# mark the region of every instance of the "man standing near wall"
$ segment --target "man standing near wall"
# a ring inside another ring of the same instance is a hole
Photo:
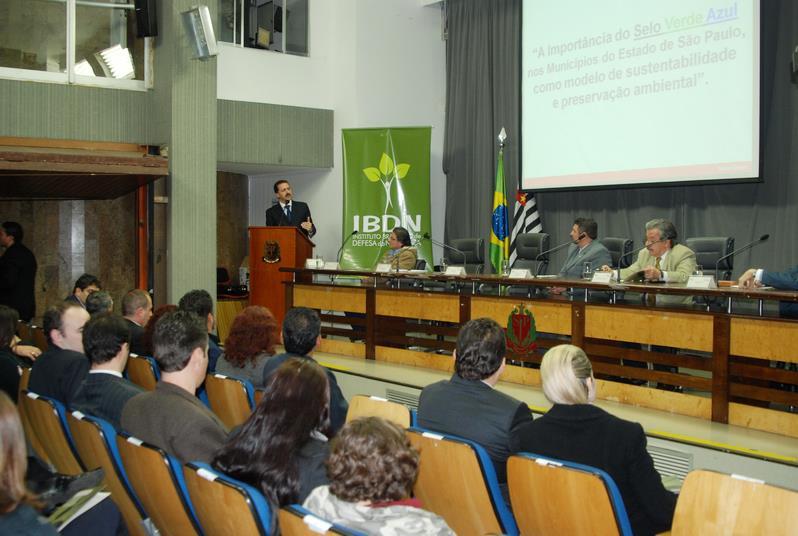
[[[301,229],[308,237],[312,237],[316,232],[308,205],[303,202],[293,200],[293,194],[291,185],[287,180],[281,179],[274,183],[274,190],[278,203],[266,210],[266,226],[295,226]]]
[[[35,304],[34,287],[37,262],[33,253],[22,243],[23,235],[23,230],[20,224],[16,222],[6,221],[0,228],[0,246],[6,249],[0,260],[0,304],[9,306],[18,312],[20,319],[29,322],[35,314]]]

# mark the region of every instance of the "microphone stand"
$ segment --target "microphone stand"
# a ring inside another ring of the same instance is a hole
[[[720,263],[728,258],[732,257],[736,254],[745,251],[752,248],[757,245],[766,241],[769,239],[769,234],[765,234],[761,236],[761,237],[738,249],[733,251],[730,253],[721,257],[716,261],[715,266],[715,276],[716,280],[720,280],[718,274]]]
[[[538,261],[538,263],[535,274],[536,279],[540,275],[540,271],[542,266],[542,261],[544,257],[553,252],[558,251],[574,243],[573,239],[568,241],[540,253],[535,257],[535,261]]]
[[[351,239],[354,236],[360,231],[354,229],[350,234],[346,236],[338,250],[336,257],[336,262],[339,266],[340,270],[340,263],[343,250],[345,246]],[[335,275],[331,275],[331,280],[334,284],[335,281]]]
[[[428,240],[435,245],[437,245],[445,249],[456,252],[462,257],[463,264],[466,265],[467,259],[465,252],[447,244],[442,242],[437,241],[430,236],[429,233],[425,233],[422,238]]]

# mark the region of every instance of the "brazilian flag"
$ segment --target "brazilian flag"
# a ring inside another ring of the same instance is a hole
[[[507,260],[509,257],[509,232],[507,199],[505,193],[505,185],[503,159],[503,148],[499,148],[497,169],[493,203],[492,220],[490,242],[490,259],[495,273],[501,273],[501,268],[502,260]]]

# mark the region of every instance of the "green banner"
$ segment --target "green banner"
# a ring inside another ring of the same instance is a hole
[[[387,240],[393,227],[401,226],[409,231],[413,246],[417,248],[418,258],[426,261],[428,271],[433,267],[432,244],[422,236],[431,232],[430,205],[430,150],[431,127],[342,129],[343,157],[344,214],[342,239],[348,237],[341,256],[341,267],[345,269],[373,269],[388,249]]]

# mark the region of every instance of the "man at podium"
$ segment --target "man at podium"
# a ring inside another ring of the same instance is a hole
[[[291,185],[287,180],[281,179],[274,183],[274,191],[278,202],[266,210],[266,226],[295,226],[300,229],[309,237],[313,237],[316,232],[308,205],[303,202],[293,200],[293,194]]]

